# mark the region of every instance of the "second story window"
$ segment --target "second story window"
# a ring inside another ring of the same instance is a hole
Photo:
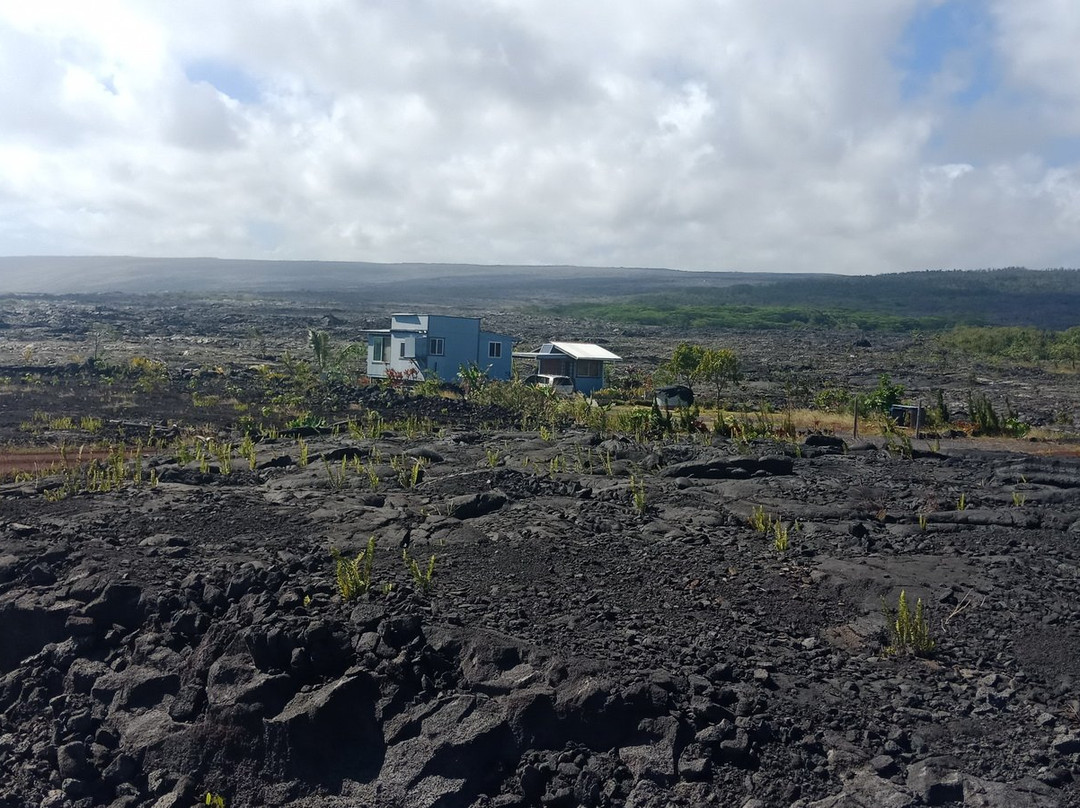
[[[489,343],[488,358],[501,358],[502,352],[502,343],[493,341]]]
[[[444,356],[444,339],[442,338],[432,337],[429,341],[429,354],[432,356]]]

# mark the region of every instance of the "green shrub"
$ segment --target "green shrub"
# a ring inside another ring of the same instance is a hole
[[[1019,420],[1017,413],[1012,409],[1007,399],[1005,405],[1006,409],[1004,417],[998,413],[985,395],[969,393],[968,404],[970,416],[976,430],[980,434],[990,436],[998,436],[1003,435],[1015,437],[1023,437],[1030,429],[1030,425]]]
[[[849,412],[851,408],[852,394],[848,390],[835,387],[827,382],[814,398],[814,408],[824,412]]]
[[[876,388],[860,398],[860,409],[862,413],[879,412],[888,413],[892,406],[900,403],[904,393],[903,385],[894,384],[888,374],[882,373],[879,377],[878,384]]]

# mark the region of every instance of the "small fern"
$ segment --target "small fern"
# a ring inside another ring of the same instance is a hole
[[[403,560],[414,582],[419,590],[425,594],[429,593],[433,585],[433,577],[435,569],[436,559],[436,555],[432,554],[429,559],[426,569],[421,569],[420,565],[416,560],[411,557],[406,548],[403,552]]]
[[[644,515],[648,508],[648,502],[647,493],[643,479],[632,475],[630,485],[633,505],[636,513]]]
[[[912,611],[907,600],[906,591],[902,590],[899,596],[897,607],[893,610],[882,600],[883,610],[889,623],[890,645],[885,648],[887,654],[909,653],[913,655],[925,657],[931,655],[936,645],[930,634],[929,623],[924,614],[923,600],[918,599],[914,611]]]
[[[355,559],[346,558],[335,548],[331,548],[331,555],[335,563],[335,574],[340,594],[344,601],[349,601],[369,591],[371,582],[376,539],[372,536],[369,540],[366,549],[357,555]]]
[[[782,554],[786,553],[789,547],[790,537],[790,532],[788,526],[780,518],[776,518],[772,523],[773,541],[774,548],[778,553]]]

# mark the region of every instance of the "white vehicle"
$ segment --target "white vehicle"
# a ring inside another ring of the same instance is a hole
[[[572,395],[575,391],[575,386],[573,381],[570,377],[558,375],[542,374],[535,374],[524,379],[523,383],[527,385],[535,386],[552,389],[556,393],[562,395]]]

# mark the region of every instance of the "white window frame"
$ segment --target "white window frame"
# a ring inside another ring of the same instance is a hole
[[[502,343],[498,341],[489,341],[488,354],[488,359],[498,359],[502,358]]]
[[[399,358],[403,359],[406,358],[406,343],[403,339],[399,344],[400,345],[399,350]]]
[[[429,356],[445,356],[445,339],[438,337],[431,337],[429,340]]]

